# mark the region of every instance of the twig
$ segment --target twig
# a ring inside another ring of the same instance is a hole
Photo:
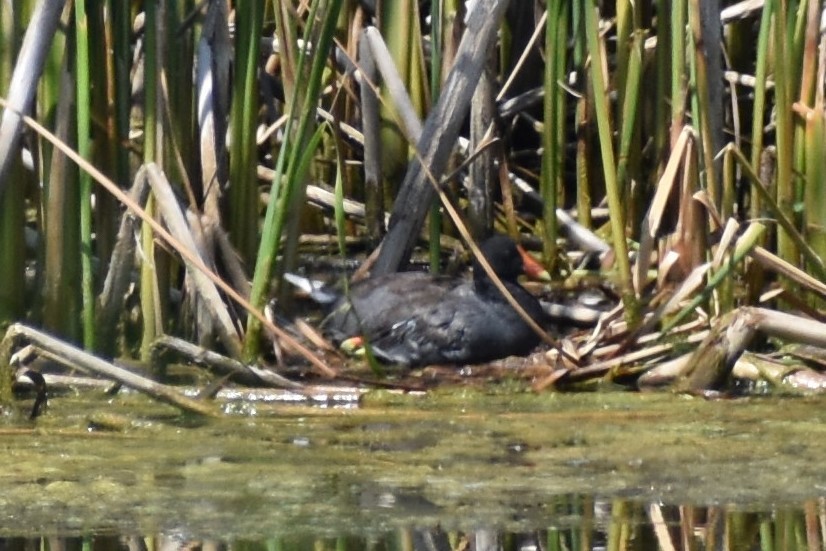
[[[209,405],[189,398],[166,386],[116,366],[97,357],[36,329],[17,323],[9,327],[0,345],[0,351],[5,355],[10,356],[13,343],[20,338],[24,338],[38,347],[49,351],[55,359],[84,371],[94,373],[118,382],[125,386],[143,393],[159,401],[169,404],[182,410],[206,416],[218,416],[217,410]],[[8,365],[9,356],[0,359],[4,365]]]

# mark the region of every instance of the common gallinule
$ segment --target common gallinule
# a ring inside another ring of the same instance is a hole
[[[539,337],[516,312],[478,263],[474,260],[473,281],[416,272],[408,272],[384,275],[359,282],[351,286],[349,296],[341,298],[330,315],[324,321],[322,327],[333,340],[339,341],[360,335],[369,342],[374,353],[383,361],[410,366],[437,364],[467,364],[484,362],[512,355],[526,355],[539,343]],[[517,283],[518,275],[526,273],[535,277],[545,271],[507,236],[497,235],[485,241],[480,248],[494,271],[522,308],[537,322],[544,320],[544,313],[537,299]]]

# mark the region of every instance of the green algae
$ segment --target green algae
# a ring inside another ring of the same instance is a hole
[[[603,393],[559,394],[509,394],[461,389],[417,396],[378,393],[364,397],[362,408],[316,408],[267,403],[223,404],[233,414],[214,420],[194,419],[130,393],[115,397],[66,396],[53,399],[47,415],[32,424],[4,428],[0,449],[7,461],[0,477],[0,530],[71,533],[149,533],[179,529],[199,535],[260,537],[307,532],[321,536],[376,533],[413,522],[447,527],[492,526],[516,530],[545,525],[561,495],[693,505],[729,504],[739,509],[756,511],[778,506],[799,507],[804,501],[826,494],[826,481],[819,463],[826,454],[826,400],[819,398],[778,399],[760,398],[720,401],[664,394]],[[116,432],[98,430],[102,413],[133,420],[118,423]]]

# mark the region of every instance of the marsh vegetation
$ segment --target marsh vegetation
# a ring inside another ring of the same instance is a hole
[[[738,376],[807,391],[822,389],[820,349],[806,348],[792,370],[763,355],[737,362],[759,334],[823,346],[822,303],[824,295],[824,53],[819,2],[586,1],[368,2],[333,0],[270,3],[259,0],[241,4],[181,2],[22,2],[3,6],[0,78],[6,99],[0,138],[0,181],[3,203],[0,317],[7,323],[24,322],[100,358],[132,358],[162,379],[167,361],[157,347],[177,337],[176,351],[196,344],[195,358],[219,352],[223,370],[242,383],[274,385],[340,379],[389,385],[376,362],[366,371],[328,347],[283,274],[321,270],[329,283],[351,279],[353,259],[374,276],[422,263],[438,273],[479,252],[475,244],[494,231],[517,237],[549,268],[553,282],[532,287],[556,323],[543,329],[541,350],[524,361],[508,360],[495,376],[526,380],[535,390],[573,387],[608,380],[627,385],[666,385],[695,391],[728,388],[736,364]]]

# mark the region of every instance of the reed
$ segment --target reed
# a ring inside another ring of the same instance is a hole
[[[566,92],[562,84],[565,78],[565,55],[567,48],[568,31],[567,27],[568,17],[567,1],[557,1],[549,3],[545,31],[545,63],[542,141],[541,187],[540,192],[544,201],[543,218],[546,223],[542,225],[544,260],[551,266],[556,263],[558,230],[555,213],[559,202],[558,198],[564,187],[564,154],[567,136],[559,129],[564,129],[565,105]]]
[[[78,154],[90,160],[92,147],[91,138],[91,66],[89,24],[85,0],[74,1],[75,43],[76,60],[75,69],[77,91],[76,98],[77,113],[76,117]],[[92,180],[88,173],[82,172],[79,175],[79,208],[81,277],[82,315],[83,341],[85,349],[96,350],[96,336],[94,286],[92,267],[93,244],[92,235]]]
[[[34,183],[22,166],[20,159],[12,164],[8,187],[10,188],[0,202],[0,215],[3,219],[0,228],[0,290],[0,322],[5,324],[24,315],[26,306],[25,299],[24,265],[19,261],[26,256],[24,231],[25,201],[26,188]],[[14,52],[23,30],[22,25],[21,12],[32,12],[33,2],[23,2],[16,8],[9,4],[0,7],[0,93],[7,95],[14,64]]]
[[[306,184],[305,176],[312,156],[316,150],[309,143],[315,119],[316,104],[309,98],[317,98],[321,91],[323,77],[327,59],[342,2],[341,0],[317,0],[312,3],[308,19],[312,24],[305,28],[304,44],[315,44],[311,52],[306,47],[301,50],[295,72],[306,86],[295,93],[289,102],[289,117],[284,131],[287,142],[280,149],[273,182],[273,187],[263,225],[263,238],[260,242],[251,292],[251,303],[258,308],[262,307],[270,290],[270,276],[288,216],[300,207],[301,202],[293,199],[303,195]],[[245,352],[248,358],[257,356],[261,325],[255,318],[250,318],[247,326]],[[315,14],[319,14],[320,20],[316,21]]]
[[[259,56],[264,14],[264,0],[254,0],[240,5],[236,13],[235,55],[234,62],[236,76],[233,82],[232,105],[230,118],[231,140],[230,171],[229,213],[227,225],[233,243],[244,261],[251,265],[254,261],[259,241],[258,228],[248,222],[252,219],[257,219],[259,215],[259,197],[256,172],[258,157],[256,138],[259,104]]]

